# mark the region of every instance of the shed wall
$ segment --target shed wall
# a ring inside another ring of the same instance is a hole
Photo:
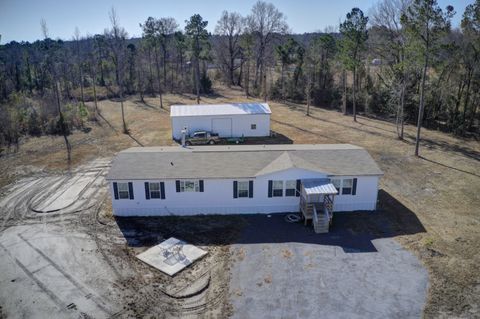
[[[241,137],[242,135],[246,137],[253,137],[270,136],[270,114],[242,114],[240,115],[230,115],[208,116],[179,116],[171,117],[172,135],[173,139],[181,139],[181,132],[184,127],[188,127],[188,134],[201,130],[212,131],[212,119],[231,119],[232,127],[231,136],[219,135],[222,137]],[[251,124],[256,124],[256,129],[252,130],[251,128]]]

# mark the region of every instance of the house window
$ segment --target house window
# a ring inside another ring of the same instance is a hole
[[[282,197],[283,195],[283,181],[273,181],[272,187],[273,193],[273,197]]]
[[[352,194],[353,180],[354,179],[343,179],[342,191],[342,195],[348,195]]]
[[[199,181],[197,180],[188,180],[184,181],[180,181],[180,192],[199,192]]]
[[[149,187],[150,197],[152,199],[159,199],[161,198],[160,187],[160,183],[156,182],[158,183],[152,182],[154,183],[149,183]]]
[[[251,130],[256,130],[256,124],[251,124]]]
[[[119,200],[120,199],[128,199],[130,198],[129,191],[128,183],[117,183],[118,191]]]
[[[244,198],[249,197],[249,182],[247,181],[240,181],[238,182],[237,191],[237,196],[240,198]]]
[[[285,184],[285,196],[296,196],[296,187],[297,181],[295,180],[287,180]]]
[[[340,192],[341,184],[341,180],[339,179],[332,179],[331,182],[334,186],[336,188],[338,195]]]

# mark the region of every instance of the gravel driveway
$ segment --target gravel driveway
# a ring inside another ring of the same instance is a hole
[[[234,262],[231,270],[230,299],[234,309],[234,318],[417,318],[421,317],[428,287],[428,275],[415,256],[404,249],[391,238],[373,238],[369,233],[359,233],[342,226],[347,217],[336,216],[334,226],[328,234],[315,234],[311,228],[285,222],[283,214],[273,214],[269,216],[263,215],[254,215],[247,217],[248,224],[239,243],[233,245]]]

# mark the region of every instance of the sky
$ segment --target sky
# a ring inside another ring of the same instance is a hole
[[[144,22],[149,16],[156,17],[174,17],[183,29],[185,20],[196,12],[209,22],[207,29],[212,33],[223,10],[240,12],[244,16],[248,15],[256,0],[237,0],[233,1],[217,0],[74,0],[0,0],[0,45],[13,41],[33,41],[43,38],[40,25],[41,18],[46,20],[50,38],[67,40],[71,39],[77,26],[82,35],[103,33],[104,29],[109,27],[110,23],[108,13],[114,6],[120,23],[126,30],[130,37],[141,37],[141,30],[138,24]],[[322,31],[328,26],[338,26],[339,22],[345,18],[346,13],[350,11],[352,7],[360,7],[368,16],[368,11],[378,0],[270,0],[287,18],[287,22],[294,33],[300,33]],[[453,26],[458,28],[463,13],[467,5],[475,0],[438,0],[439,5],[444,8],[451,3],[457,12],[453,20]]]

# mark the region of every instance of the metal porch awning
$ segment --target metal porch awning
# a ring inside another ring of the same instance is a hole
[[[306,195],[336,195],[338,192],[334,185],[331,183],[329,179],[314,179],[312,180],[303,180],[301,181]]]

